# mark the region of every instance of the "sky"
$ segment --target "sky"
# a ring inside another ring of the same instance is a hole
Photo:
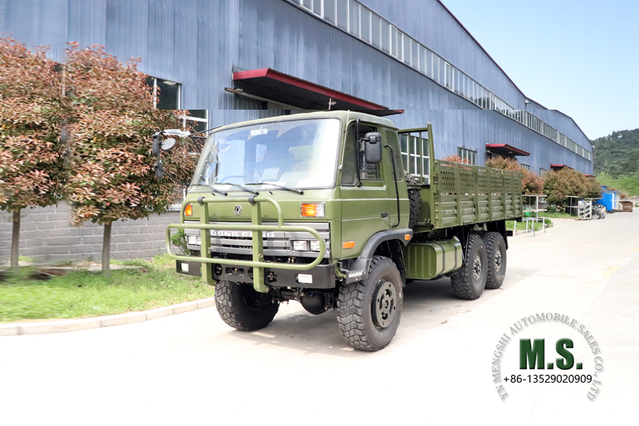
[[[558,110],[573,118],[589,139],[593,139],[619,131],[639,128],[639,0],[441,0],[527,97],[550,109]]]

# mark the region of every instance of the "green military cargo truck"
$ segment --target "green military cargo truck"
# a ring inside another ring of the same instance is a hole
[[[344,339],[356,349],[372,351],[385,347],[395,335],[401,316],[404,284],[412,280],[429,280],[449,275],[454,295],[464,299],[477,299],[485,288],[494,289],[502,284],[506,270],[507,239],[505,221],[522,217],[521,177],[518,173],[438,160],[434,159],[432,128],[399,130],[386,118],[346,111],[329,111],[278,117],[235,124],[216,129],[208,137],[183,205],[179,224],[168,225],[167,249],[176,262],[177,272],[202,276],[204,281],[216,285],[215,298],[219,314],[226,324],[239,330],[257,330],[271,323],[281,302],[296,300],[312,315],[336,308],[339,327]],[[169,235],[181,228],[185,232],[190,255],[173,255]]]

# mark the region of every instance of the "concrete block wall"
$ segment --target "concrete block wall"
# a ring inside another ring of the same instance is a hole
[[[72,215],[70,206],[64,202],[58,205],[44,208],[24,209],[21,216],[20,255],[34,258],[39,263],[50,263],[74,260],[91,260],[100,262],[103,236],[103,226],[87,222],[79,227],[72,226],[70,222]],[[150,258],[165,251],[165,238],[166,226],[170,223],[179,223],[179,212],[167,212],[160,215],[155,214],[145,219],[132,220],[124,219],[113,223],[111,239],[111,259]],[[10,258],[12,219],[12,213],[0,211],[0,264],[8,263]]]

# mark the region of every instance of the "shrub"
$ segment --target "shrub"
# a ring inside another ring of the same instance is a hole
[[[585,177],[582,173],[570,168],[563,168],[562,170],[549,172],[545,175],[543,180],[544,186],[544,193],[547,195],[549,203],[557,204],[562,206],[566,204],[569,196],[573,196],[581,198],[600,198],[602,190],[595,179]]]

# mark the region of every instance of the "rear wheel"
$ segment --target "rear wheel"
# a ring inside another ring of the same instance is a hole
[[[506,244],[501,234],[497,232],[487,232],[482,237],[486,248],[487,256],[487,279],[485,288],[490,289],[496,289],[502,286],[505,276],[507,263]]]
[[[388,345],[396,333],[400,320],[403,298],[402,280],[396,266],[388,257],[375,256],[372,260],[369,268],[369,272],[365,280],[340,287],[338,301],[337,317],[341,333],[346,341],[356,349],[368,351],[376,351]]]
[[[255,291],[251,285],[226,281],[221,281],[216,285],[215,292],[215,297],[216,307],[221,318],[228,325],[239,330],[246,331],[258,330],[268,325],[273,319],[279,308],[279,303],[274,303],[268,294]]]
[[[485,246],[481,237],[477,234],[471,234],[468,238],[464,254],[463,266],[451,276],[451,283],[454,295],[462,299],[473,300],[480,297],[486,285],[487,275],[487,255]]]

